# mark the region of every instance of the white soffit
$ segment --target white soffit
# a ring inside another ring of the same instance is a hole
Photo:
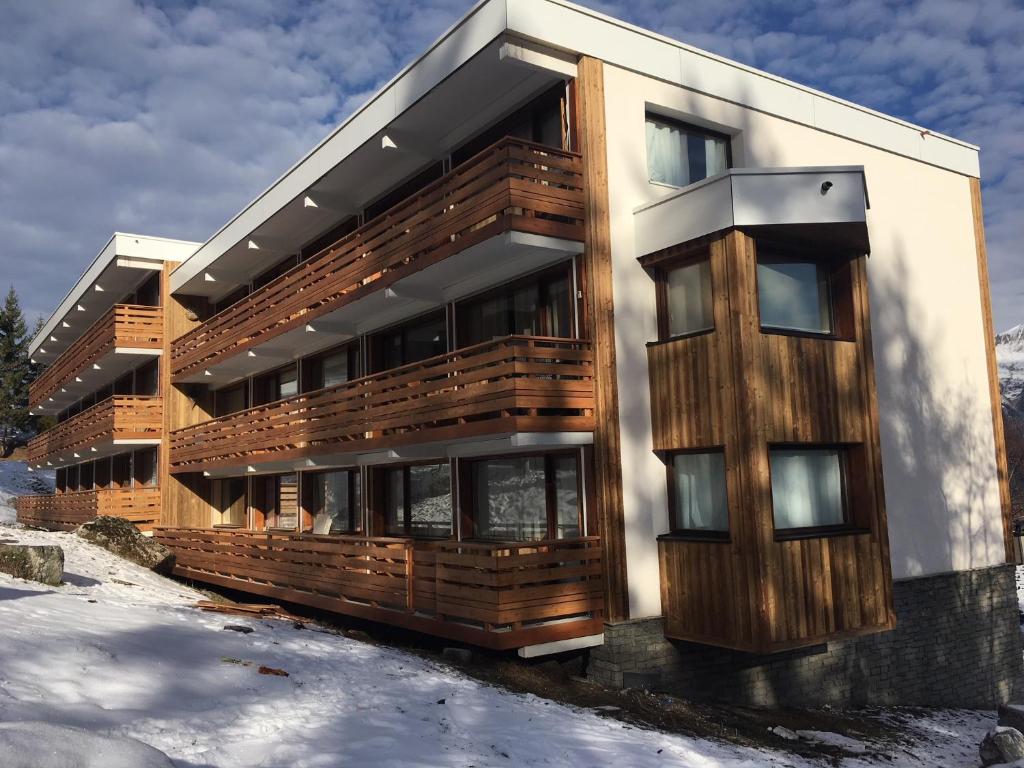
[[[420,100],[492,43],[499,42],[496,58],[518,68],[542,67],[553,73],[567,74],[571,58],[581,53],[642,74],[962,174],[980,176],[977,147],[718,56],[562,0],[481,0],[419,57],[398,74],[310,152],[226,224],[171,275],[171,290],[177,292],[216,296],[222,292],[202,283],[218,281],[216,261],[230,250],[235,249],[286,206],[303,200],[310,188],[361,147],[375,145],[379,148],[386,131]],[[223,286],[231,284],[231,270],[223,274]],[[502,40],[509,33],[514,39]]]
[[[114,233],[107,243],[46,321],[40,331],[30,343],[29,353],[37,362],[47,364],[53,361],[86,331],[105,312],[126,294],[134,290],[152,270],[161,269],[165,261],[184,261],[199,247],[200,243],[124,233]]]

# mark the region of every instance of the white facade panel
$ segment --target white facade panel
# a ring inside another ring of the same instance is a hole
[[[644,116],[647,105],[734,127],[734,161],[753,167],[861,165],[870,184],[868,227],[873,252],[867,263],[893,575],[897,578],[987,566],[1003,562],[1002,521],[997,485],[987,368],[968,177],[953,172],[611,66],[605,66],[605,85],[612,252],[630,607],[634,618],[660,613],[656,536],[668,530],[664,464],[652,453],[646,342],[657,338],[654,284],[638,263],[633,209],[662,197],[665,190],[647,182]]]

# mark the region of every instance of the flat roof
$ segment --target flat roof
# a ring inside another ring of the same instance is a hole
[[[714,54],[563,0],[481,0],[418,57],[401,71],[290,169],[232,218],[172,274],[171,287],[174,292],[202,274],[227,251],[246,238],[279,210],[303,194],[323,175],[368,141],[379,137],[395,119],[501,35],[533,42],[560,52],[594,57],[616,66],[948,170],[975,177],[980,176],[978,147]]]
[[[125,291],[113,290],[132,283],[138,284],[146,276],[141,270],[129,275],[127,279],[113,276],[119,267],[136,270],[161,268],[164,261],[185,261],[201,245],[194,242],[126,233],[115,232],[48,318],[29,346],[30,357],[35,357],[45,342],[53,337],[60,338],[60,348],[65,348],[87,330],[89,325],[111,306],[119,301]],[[69,328],[58,329],[72,313],[82,316],[74,324],[68,323]],[[55,355],[49,354],[42,362],[52,361]],[[112,283],[104,287],[103,282]]]

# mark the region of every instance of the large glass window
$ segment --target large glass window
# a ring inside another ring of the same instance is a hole
[[[646,141],[649,181],[682,187],[725,171],[728,167],[728,137],[664,118],[648,115],[646,122]]]
[[[720,451],[703,452],[689,452],[673,454],[669,469],[670,489],[671,528],[673,532],[690,533],[695,532],[727,534],[729,527],[727,492],[724,452]]]
[[[359,376],[359,367],[358,344],[353,343],[344,347],[335,349],[304,361],[303,386],[304,391],[309,392],[343,384]]]
[[[453,515],[449,463],[439,463],[390,468],[383,470],[382,484],[385,525],[387,535],[432,538],[450,537],[452,530]]]
[[[297,366],[293,364],[272,372],[258,377],[253,380],[253,405],[257,406],[291,397],[298,393],[298,383]]]
[[[457,343],[462,347],[510,335],[545,336],[566,338],[572,336],[572,319],[571,276],[569,265],[515,282],[460,303],[458,308]]]
[[[140,450],[134,452],[133,460],[134,468],[134,482],[136,486],[155,486],[157,483],[157,449],[155,448]]]
[[[475,538],[508,541],[521,541],[579,537],[581,530],[581,507],[577,456],[565,455],[520,456],[478,460],[469,463]]]
[[[215,479],[212,486],[213,501],[217,514],[215,521],[216,525],[244,527],[246,523],[247,511],[247,479],[243,477]]]
[[[824,448],[808,449],[779,448],[770,450],[771,482],[775,529],[813,528],[842,525],[845,521],[844,469],[845,459],[843,450],[839,448]]]
[[[270,529],[295,530],[298,524],[298,476],[293,473],[282,475],[270,476],[253,479],[256,508],[263,513],[264,527]]]
[[[343,470],[303,476],[304,494],[307,494],[306,510],[312,518],[311,531],[316,534],[350,534],[362,531],[360,498],[361,493],[359,472],[352,470]]]
[[[808,260],[787,259],[783,257],[765,256],[757,259],[757,279],[761,326],[767,329],[774,329],[823,334],[831,334],[833,329],[828,267]]]
[[[443,354],[447,351],[447,337],[445,313],[442,311],[417,318],[403,324],[374,334],[370,339],[370,364],[373,372],[380,372]]]
[[[694,262],[665,268],[661,282],[663,293],[663,316],[661,320],[661,334],[663,338],[668,338],[702,332],[714,327],[710,263],[706,257]]]

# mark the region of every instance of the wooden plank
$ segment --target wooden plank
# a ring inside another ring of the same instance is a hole
[[[989,382],[990,405],[992,418],[997,476],[1003,519],[1005,558],[1008,563],[1015,562],[1012,528],[1013,523],[1008,464],[998,367],[995,350],[995,332],[992,315],[991,293],[984,225],[980,179],[971,177],[969,181],[977,259],[983,331]]]

